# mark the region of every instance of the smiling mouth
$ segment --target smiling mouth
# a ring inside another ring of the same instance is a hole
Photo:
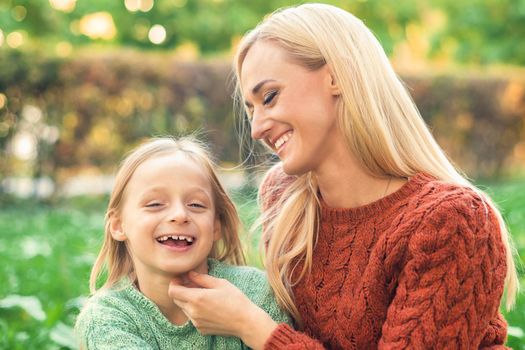
[[[278,151],[281,147],[289,141],[292,136],[293,132],[292,131],[288,131],[277,139],[273,144],[274,149]]]
[[[192,236],[180,235],[167,235],[156,238],[157,242],[164,245],[174,247],[185,247],[193,245],[196,240],[196,238]]]

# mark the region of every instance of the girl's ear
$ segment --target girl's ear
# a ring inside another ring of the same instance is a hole
[[[214,221],[214,225],[213,236],[214,241],[216,241],[222,238],[221,226],[222,228],[220,217],[218,216],[217,215]]]
[[[113,238],[114,239],[118,241],[125,241],[127,238],[124,232],[123,228],[122,221],[118,215],[112,214],[109,218],[109,226],[110,232]]]

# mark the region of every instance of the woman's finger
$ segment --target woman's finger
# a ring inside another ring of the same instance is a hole
[[[168,293],[171,299],[175,300],[179,302],[185,303],[189,301],[193,297],[194,297],[196,289],[198,290],[198,288],[190,288],[183,286],[177,284],[172,281],[169,286]]]
[[[192,272],[189,272],[188,276],[192,282],[203,288],[210,289],[216,288],[221,286],[223,280],[219,278],[214,277],[207,274],[202,274],[194,271],[190,271]]]

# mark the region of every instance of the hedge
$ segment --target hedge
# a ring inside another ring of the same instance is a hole
[[[231,162],[239,162],[239,138],[236,133],[232,107],[231,65],[227,58],[193,62],[181,61],[165,53],[147,53],[134,51],[84,52],[67,59],[11,50],[0,50],[0,152],[0,177],[26,175],[37,177],[45,175],[60,183],[62,176],[81,167],[96,167],[105,171],[112,171],[125,151],[145,138],[154,135],[176,134],[198,129],[206,135],[219,159]],[[522,68],[506,69],[504,75],[480,71],[413,74],[401,74],[416,103],[435,136],[454,162],[471,177],[503,177],[522,173],[525,168],[525,74]],[[15,136],[21,133],[35,136],[39,146],[34,160],[29,163],[16,159],[10,150]]]

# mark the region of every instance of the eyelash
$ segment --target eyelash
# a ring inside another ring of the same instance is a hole
[[[202,209],[206,209],[206,206],[202,204],[198,203],[190,203],[189,206],[192,207]],[[159,203],[155,202],[156,203],[151,203],[144,206],[147,208],[157,208],[163,205],[161,204],[163,203]]]
[[[145,205],[145,207],[150,208],[158,207],[162,205],[162,204],[158,202],[153,202],[155,203],[152,203]]]
[[[273,90],[268,93],[264,95],[263,104],[264,105],[266,105],[272,102],[277,95],[279,91]]]
[[[202,208],[206,208],[205,206],[199,203],[190,203],[189,205],[193,207]]]

